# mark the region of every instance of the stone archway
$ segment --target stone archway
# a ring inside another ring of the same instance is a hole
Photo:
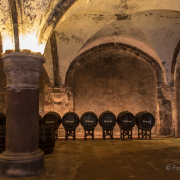
[[[92,48],[84,52],[74,59],[70,65],[66,75],[65,82],[65,86],[68,87],[72,87],[73,85],[73,74],[77,68],[87,60],[92,57],[96,54],[108,51],[118,52],[119,51],[127,52],[128,53],[139,58],[153,67],[156,73],[157,82],[161,85],[165,84],[165,81],[163,77],[163,71],[161,68],[161,67],[157,61],[146,53],[139,49],[130,45],[119,43],[108,43],[106,44],[102,44],[98,46]]]
[[[164,96],[163,92],[165,84],[163,77],[163,71],[157,61],[153,58],[144,52],[132,46],[124,44],[116,43],[110,43],[106,44],[103,44],[95,47],[86,51],[78,56],[71,64],[67,72],[66,77],[65,85],[72,93],[73,95],[75,86],[74,84],[75,78],[74,76],[77,71],[89,61],[87,60],[89,60],[98,55],[100,56],[104,53],[123,53],[127,54],[132,57],[144,62],[147,66],[151,68],[154,73],[155,80],[156,92],[154,98],[156,95],[156,99],[153,99],[157,102],[155,107],[156,111],[156,114],[154,111],[154,115],[155,113],[157,117],[156,127],[157,125],[156,133],[154,134],[170,135],[174,132],[172,128],[172,108],[171,101],[170,101]],[[75,112],[77,110],[75,106],[76,106],[75,102],[74,103],[74,108]],[[75,100],[76,102],[75,97],[76,95],[74,93],[74,102]],[[136,112],[134,111],[134,113],[138,113]],[[79,113],[80,114],[83,112]]]

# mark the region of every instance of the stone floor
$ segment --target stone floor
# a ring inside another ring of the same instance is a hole
[[[30,177],[16,178],[0,177],[0,180],[10,180],[14,179],[23,180],[71,180],[124,180],[128,179],[137,180],[180,180],[180,139],[176,138],[160,138],[153,138],[150,140],[140,140],[136,139],[130,140],[126,139],[126,140],[115,139],[113,140],[107,139],[105,140],[101,139],[97,139],[93,140],[89,139],[86,141],[80,139],[64,141],[64,139],[60,139],[56,141],[55,149],[53,154],[49,155],[45,155],[45,169],[43,173],[37,176]]]

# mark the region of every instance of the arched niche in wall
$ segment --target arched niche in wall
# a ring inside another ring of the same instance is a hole
[[[85,111],[93,111],[98,115],[103,111],[108,110],[113,111],[117,116],[120,111],[129,110],[134,114],[146,109],[156,117],[156,125],[153,130],[153,134],[158,134],[171,135],[172,118],[171,115],[172,109],[171,104],[164,96],[161,88],[164,84],[163,71],[156,60],[144,52],[130,45],[117,43],[109,43],[107,44],[102,44],[86,51],[79,55],[70,65],[66,75],[65,86],[69,88],[69,90],[73,92],[74,96],[74,111],[80,115]],[[117,128],[115,132],[119,131]]]

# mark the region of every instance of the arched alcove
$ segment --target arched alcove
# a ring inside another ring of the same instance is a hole
[[[72,91],[74,99],[74,110],[80,117],[84,111],[93,111],[99,116],[101,112],[108,110],[114,112],[116,116],[122,111],[128,110],[134,114],[134,115],[140,111],[146,110],[153,114],[156,119],[156,124],[151,132],[154,134],[158,134],[159,130],[157,126],[160,118],[158,108],[159,105],[157,101],[160,96],[162,96],[160,87],[164,84],[164,82],[161,68],[155,59],[154,59],[140,50],[129,45],[109,43],[107,44],[103,44],[88,50],[78,56],[71,64],[66,75],[66,86]],[[95,130],[95,135],[102,135],[100,126]],[[117,125],[115,128],[115,135],[119,135],[119,129]],[[78,126],[77,135],[83,132],[82,128]],[[137,134],[137,128],[134,128],[133,134]],[[168,117],[171,124],[171,117]]]

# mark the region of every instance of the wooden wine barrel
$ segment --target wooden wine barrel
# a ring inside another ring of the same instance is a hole
[[[150,130],[155,124],[155,120],[154,116],[146,111],[142,111],[142,112],[137,113],[135,117],[136,119],[136,124],[139,129],[146,130]]]
[[[43,125],[43,119],[41,115],[39,113],[39,125]]]
[[[54,127],[45,125],[46,126],[39,126],[39,148],[43,151],[44,151],[45,154],[48,154],[53,153],[55,144],[55,136]]]
[[[92,130],[97,126],[98,122],[98,118],[96,114],[92,112],[86,112],[82,115],[80,121],[81,119],[81,124],[85,130]]]
[[[59,125],[60,127],[61,122],[61,118],[59,114],[55,112],[49,112],[45,114],[43,118],[43,125],[53,126],[55,130],[58,129]]]
[[[99,117],[99,123],[102,128],[106,130],[112,130],[116,124],[116,117],[113,113],[109,111],[106,111],[102,113],[101,114]]]
[[[6,125],[6,115],[4,113],[0,113],[0,125]]]
[[[0,126],[0,153],[1,153],[5,150],[5,146],[6,134],[6,126]]]
[[[120,128],[125,129],[131,129],[135,126],[136,122],[136,118],[135,117],[131,112],[127,111],[124,111],[120,113],[119,114],[117,118],[117,122]]]
[[[74,130],[78,127],[79,123],[79,117],[76,113],[72,112],[69,112],[65,114],[64,115],[62,119],[62,124],[65,129],[66,130],[70,130],[68,131]]]

